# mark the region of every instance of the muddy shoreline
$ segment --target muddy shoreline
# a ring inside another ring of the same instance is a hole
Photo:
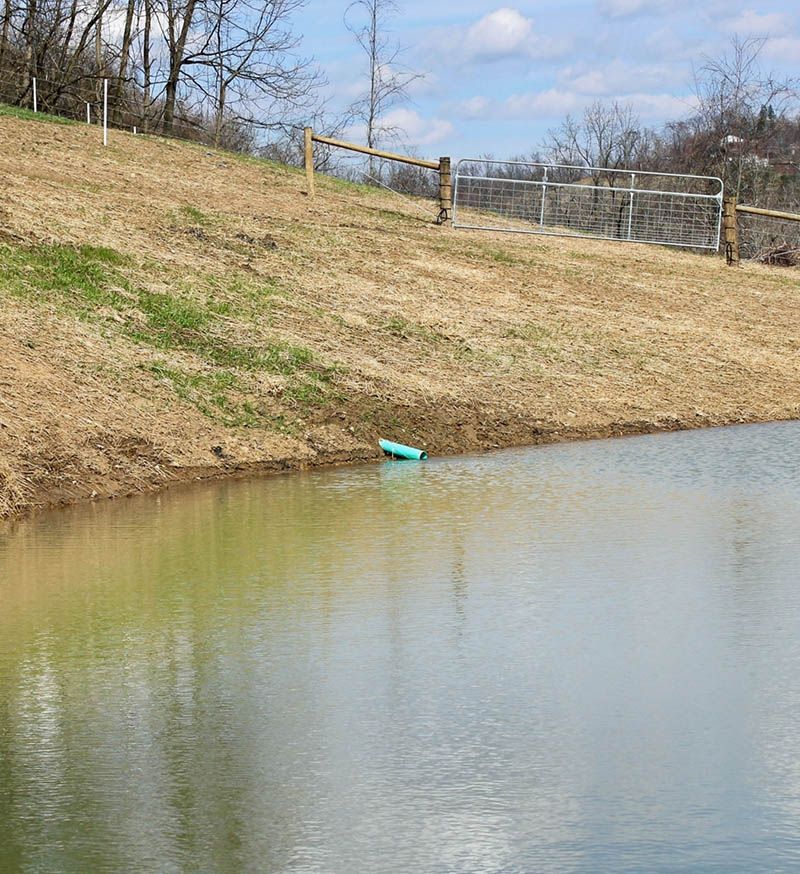
[[[365,446],[361,451],[320,453],[311,459],[303,458],[266,459],[254,462],[231,462],[227,464],[177,468],[161,468],[164,474],[145,480],[138,476],[129,480],[119,476],[104,489],[104,483],[96,479],[83,483],[74,481],[68,485],[46,488],[30,496],[27,506],[0,518],[0,523],[9,522],[80,504],[120,499],[213,481],[259,478],[302,471],[376,463],[383,459],[383,454],[376,446],[374,451]],[[432,456],[449,457],[514,448],[533,447],[560,443],[610,439],[711,428],[796,420],[792,418],[774,419],[767,418],[729,419],[697,415],[692,421],[671,419],[656,421],[636,420],[579,428],[559,427],[545,428],[536,426],[533,440],[470,443],[440,451],[431,451]]]

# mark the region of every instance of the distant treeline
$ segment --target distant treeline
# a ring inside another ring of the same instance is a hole
[[[597,184],[626,184],[613,172],[622,168],[719,177],[724,182],[726,194],[736,196],[741,203],[800,213],[800,111],[798,80],[766,72],[759,62],[765,40],[735,38],[720,58],[706,58],[696,71],[694,99],[686,117],[655,129],[643,125],[632,107],[624,103],[596,100],[577,118],[568,116],[558,127],[550,131],[540,147],[513,160],[550,162],[588,167],[609,168],[606,172],[590,172]],[[766,219],[743,219],[743,250],[751,257],[784,263],[800,263],[800,225]],[[509,167],[507,173],[512,176],[527,173],[526,169]]]
[[[102,79],[109,79],[110,123],[117,125],[137,125],[142,130],[213,141],[218,146],[248,151],[258,146],[260,130],[281,130],[296,117],[302,120],[313,103],[321,77],[312,60],[295,53],[300,40],[291,31],[291,16],[304,0],[58,0],[0,0],[0,101],[31,105],[32,78],[36,78],[39,109],[84,119],[87,103],[98,105],[102,98]]]
[[[334,119],[322,100],[324,78],[312,59],[298,53],[300,38],[292,29],[292,17],[306,0],[0,0],[0,102],[31,105],[32,78],[36,78],[39,110],[85,119],[87,102],[96,119],[105,78],[109,83],[109,121],[115,125],[195,139],[225,148],[259,154],[292,164],[302,161],[302,126],[309,122],[318,131],[334,135],[365,119],[368,136],[403,141],[403,131],[381,127],[381,113],[404,98],[407,80],[390,73],[397,53],[381,58],[382,35],[372,14],[373,31],[350,28],[371,59],[373,101],[365,107],[356,102]],[[630,104],[596,101],[578,117],[568,117],[533,150],[514,158],[569,164],[719,176],[742,203],[800,212],[800,116],[797,81],[764,71],[760,62],[764,40],[735,38],[720,58],[706,58],[695,72],[695,96],[684,118],[654,129],[642,124]],[[434,173],[381,161],[354,164],[321,147],[317,155],[319,168],[358,181],[383,184],[404,193],[434,196],[437,183]],[[798,228],[760,221],[748,223],[751,255],[794,246],[786,242]],[[381,12],[385,0],[362,0],[363,11]]]

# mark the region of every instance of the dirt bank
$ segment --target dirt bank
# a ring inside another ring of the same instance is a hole
[[[787,418],[800,416],[799,273],[756,265],[729,271],[715,258],[662,249],[563,239],[469,233],[434,227],[435,207],[323,178],[313,203],[304,195],[303,176],[291,170],[191,145],[114,133],[106,150],[93,128],[0,117],[0,515],[57,503],[131,493],[178,480],[373,458],[378,435],[413,442],[439,453],[570,438]]]

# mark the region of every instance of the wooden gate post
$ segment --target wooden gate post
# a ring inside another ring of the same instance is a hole
[[[723,225],[726,261],[729,266],[738,265],[740,261],[737,218],[737,198],[733,196],[724,197],[723,204]]]
[[[444,224],[451,219],[453,203],[452,202],[452,190],[451,161],[450,157],[440,157],[439,166],[439,214],[437,220],[437,224]]]
[[[313,197],[315,193],[314,182],[313,145],[313,131],[311,127],[305,127],[304,132],[304,157],[307,185],[307,193],[309,197]]]

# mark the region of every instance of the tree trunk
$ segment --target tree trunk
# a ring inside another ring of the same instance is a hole
[[[72,0],[68,26],[62,41],[62,47],[58,69],[59,75],[58,92],[59,96],[65,84],[65,74],[68,70],[67,57],[72,44],[73,35],[78,15],[78,4],[79,0]]]
[[[23,29],[24,33],[25,51],[26,69],[28,76],[36,76],[36,56],[34,44],[35,34],[35,24],[37,11],[36,0],[28,0],[26,19]]]
[[[7,49],[8,43],[8,36],[12,11],[11,4],[11,0],[5,0],[2,27],[0,31],[0,68],[2,68],[3,63]]]
[[[127,72],[132,38],[132,28],[135,11],[136,0],[128,0],[119,67],[118,77],[114,99],[114,117],[117,123],[121,125],[123,120],[122,109],[122,100]]]
[[[370,53],[370,92],[367,127],[367,145],[371,148],[376,148],[376,139],[375,130],[378,105],[378,78],[380,74],[380,64],[378,54],[378,5],[377,0],[372,0],[371,4],[370,33],[369,39]],[[370,178],[375,178],[375,158],[370,156],[368,164]]]
[[[170,58],[170,67],[165,89],[164,122],[164,131],[169,134],[173,132],[174,124],[174,116],[178,85],[184,60],[185,47],[192,21],[197,0],[188,0],[186,5],[179,35],[176,41],[174,35],[176,19],[174,11],[170,12],[169,30],[170,34],[169,46]]]
[[[220,74],[220,83],[218,91],[218,97],[215,130],[214,146],[218,149],[221,142],[227,86],[227,80]]]
[[[96,35],[96,28],[100,20],[110,4],[112,0],[101,0],[101,4],[98,8],[94,16],[84,24],[80,36],[61,77],[63,82],[70,84],[72,81],[71,77],[79,61],[84,60],[84,52],[93,33]],[[102,84],[100,87],[100,94],[102,98]],[[80,71],[77,75],[81,78]]]
[[[102,100],[103,90],[101,79],[103,78],[104,71],[102,47],[102,28],[104,9],[99,4],[97,14],[97,18],[95,28],[95,75],[97,76],[96,87],[96,94],[98,103]]]
[[[142,128],[145,133],[149,133],[149,115],[151,95],[151,80],[152,63],[150,53],[151,32],[152,24],[152,0],[144,0],[145,14],[145,21],[143,39],[143,107]]]

